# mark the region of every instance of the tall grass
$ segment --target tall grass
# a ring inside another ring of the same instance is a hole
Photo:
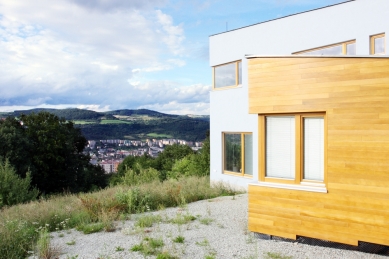
[[[156,181],[134,186],[118,186],[109,188],[92,193],[86,194],[55,196],[45,200],[41,200],[2,209],[0,213],[0,259],[24,258],[32,251],[39,237],[39,230],[44,227],[50,231],[55,231],[82,226],[91,223],[112,221],[117,219],[121,214],[143,212],[165,207],[170,207],[223,195],[232,195],[236,192],[226,185],[210,186],[208,177],[189,177],[176,180],[172,179],[162,182]]]

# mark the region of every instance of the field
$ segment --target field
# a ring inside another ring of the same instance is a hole
[[[95,124],[96,122],[97,121],[85,120],[73,120],[73,123],[76,124],[80,125],[91,124]]]
[[[101,120],[100,124],[131,124],[131,122],[129,122],[121,120]]]
[[[151,133],[147,134],[148,137],[157,138],[173,138],[173,137],[172,135],[164,134]]]

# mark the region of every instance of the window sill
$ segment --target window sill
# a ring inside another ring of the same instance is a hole
[[[270,182],[258,182],[256,183],[250,183],[249,185],[257,186],[274,188],[285,189],[303,191],[313,192],[324,193],[328,193],[328,192],[325,186],[320,184],[316,184],[302,183],[301,185],[295,184],[272,183]]]
[[[247,178],[252,179],[252,175],[250,175],[238,173],[233,172],[229,171],[224,171],[223,174],[226,175],[239,177],[243,178]]]
[[[240,85],[227,86],[215,88],[213,86],[212,91],[226,90],[231,89],[242,88],[242,84],[238,84]]]

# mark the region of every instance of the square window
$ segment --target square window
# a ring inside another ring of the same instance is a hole
[[[385,34],[377,34],[379,35],[375,35],[371,36],[370,42],[371,48],[371,54],[374,55],[381,55],[385,54]]]
[[[213,87],[215,89],[227,87],[231,87],[239,85],[242,83],[242,66],[241,61],[238,61],[230,63],[213,67],[213,74],[214,78]]]

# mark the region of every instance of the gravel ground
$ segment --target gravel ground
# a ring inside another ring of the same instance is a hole
[[[95,259],[122,258],[155,258],[155,255],[146,256],[139,252],[134,252],[130,250],[134,245],[138,245],[146,238],[163,239],[164,246],[159,249],[177,258],[203,259],[222,258],[245,258],[249,259],[264,258],[359,258],[388,258],[388,257],[352,251],[312,246],[294,243],[270,240],[263,240],[255,238],[253,234],[247,231],[247,194],[223,197],[191,203],[182,208],[171,208],[156,212],[140,215],[132,215],[130,220],[116,222],[116,232],[102,232],[86,235],[73,229],[72,230],[52,233],[52,245],[59,247],[62,253],[59,258],[84,259],[91,258]],[[134,226],[137,218],[150,214],[161,216],[163,222],[155,223],[152,227],[140,229]],[[185,215],[191,215],[197,217],[193,221],[183,224],[175,224],[170,220]],[[172,240],[178,236],[184,237],[184,243],[176,243]],[[273,253],[273,257],[266,257],[268,252]]]

